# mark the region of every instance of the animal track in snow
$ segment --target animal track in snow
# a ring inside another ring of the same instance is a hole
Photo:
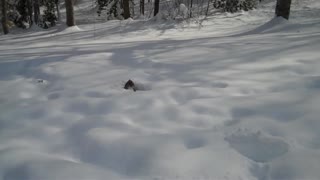
[[[51,100],[59,99],[61,95],[59,94],[61,93],[52,93],[48,95],[48,99]]]
[[[103,98],[107,97],[107,95],[103,93],[96,91],[89,91],[85,93],[85,96],[92,98]]]
[[[187,137],[189,138],[185,139],[184,144],[187,149],[193,149],[200,148],[206,146],[207,142],[204,138],[199,137],[195,136],[190,136],[192,137]]]
[[[211,85],[211,86],[215,88],[225,88],[229,86],[227,83],[221,82],[214,82],[209,84]]]
[[[288,152],[289,146],[286,142],[279,138],[265,135],[260,132],[254,133],[247,133],[239,132],[237,133],[232,135],[225,138],[225,140],[229,142],[230,146],[244,156],[256,162],[261,162],[263,163],[268,162],[273,159],[278,157]]]

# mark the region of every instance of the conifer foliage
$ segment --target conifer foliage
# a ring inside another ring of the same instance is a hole
[[[121,18],[127,19],[131,17],[130,8],[130,1],[132,0],[97,0],[98,10],[97,12],[100,17],[103,12],[104,12],[107,14],[107,18],[110,19],[115,19],[113,18],[119,19],[123,19]],[[132,2],[131,4],[133,4]]]
[[[56,25],[57,19],[57,17],[55,7],[56,9],[56,5],[55,1],[51,0],[6,0],[8,9],[6,9],[5,14],[8,18],[7,17],[8,22],[12,23],[17,27],[22,28],[24,29],[29,28],[35,24],[43,28],[48,28]],[[41,9],[42,11],[39,10]]]
[[[232,13],[236,12],[240,10],[248,11],[251,10],[256,7],[257,3],[257,0],[213,0],[213,4],[214,8],[219,9],[221,9],[226,12],[230,12]]]
[[[44,0],[43,3],[43,4],[45,8],[43,16],[43,21],[45,28],[46,28],[50,27],[55,26],[57,19],[57,17],[55,13],[55,2],[51,0]]]

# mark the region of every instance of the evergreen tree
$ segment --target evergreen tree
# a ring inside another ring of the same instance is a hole
[[[107,13],[108,18],[113,17],[118,17],[121,12],[118,12],[118,8],[116,7],[120,7],[120,0],[97,0],[98,7],[98,11],[97,12],[99,16],[101,15],[102,11],[106,11]]]
[[[256,7],[257,1],[258,0],[214,0],[213,3],[214,8],[219,9],[221,9],[226,12],[230,12],[232,13],[236,12],[240,10],[248,11],[251,10]]]
[[[48,28],[50,26],[54,26],[56,24],[57,18],[55,14],[55,2],[51,0],[44,0],[44,3],[43,1],[45,8],[43,17],[43,21],[45,24],[45,28]],[[49,23],[51,24],[46,24]]]
[[[97,12],[99,16],[101,15],[103,11],[105,11],[108,19],[118,18],[120,19],[122,18],[127,19],[131,17],[130,8],[130,6],[133,7],[132,2],[131,0],[97,0],[98,7],[98,11]],[[131,2],[131,6],[130,4]],[[132,12],[133,14],[133,11]]]
[[[28,15],[27,0],[18,0],[18,1],[15,7],[17,11],[19,14],[17,18],[17,19],[14,20],[14,22],[17,27],[24,28],[24,29],[28,27],[25,25],[29,22],[28,18],[30,17]]]

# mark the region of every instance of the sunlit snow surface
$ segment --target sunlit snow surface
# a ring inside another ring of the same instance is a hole
[[[267,180],[316,180],[320,178],[320,41],[320,4],[316,0],[294,1],[290,21],[273,17],[274,3],[265,3],[257,10],[233,14],[218,14],[199,24],[140,20],[116,21],[80,24],[76,27],[68,28],[61,26],[47,30],[32,29],[0,37],[0,180],[61,180],[162,179]],[[139,87],[140,91],[124,90],[123,86],[128,79],[132,79]]]

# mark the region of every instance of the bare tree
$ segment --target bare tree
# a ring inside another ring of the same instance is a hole
[[[2,26],[4,34],[8,34],[9,32],[8,22],[7,15],[7,5],[6,0],[1,0],[2,12],[1,10],[2,14],[2,18],[1,23],[2,21]]]
[[[277,0],[276,11],[275,9],[276,16],[280,16],[286,19],[289,19],[290,12],[291,0]]]
[[[159,10],[160,0],[154,0],[154,16],[156,16],[158,14]]]
[[[66,19],[67,23],[66,21],[67,26],[75,26],[74,13],[73,4],[73,0],[65,0],[66,12],[66,17],[67,15]]]

